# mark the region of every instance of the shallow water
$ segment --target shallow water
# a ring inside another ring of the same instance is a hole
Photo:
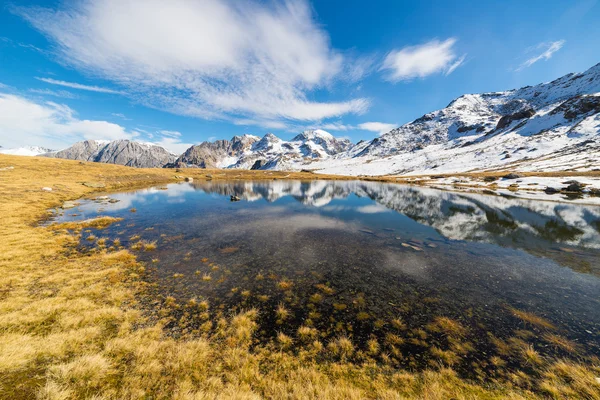
[[[210,318],[256,307],[259,313],[258,341],[270,341],[281,331],[299,342],[318,339],[325,343],[340,336],[348,337],[360,351],[367,353],[369,340],[376,340],[386,361],[416,369],[441,361],[477,375],[493,375],[499,365],[489,360],[494,356],[505,360],[504,368],[527,369],[527,363],[518,355],[527,343],[544,356],[578,358],[600,354],[600,207],[515,199],[506,197],[441,191],[432,189],[372,182],[314,181],[261,181],[178,184],[109,196],[119,202],[86,201],[54,218],[58,221],[80,220],[105,215],[125,218],[104,230],[84,233],[80,248],[85,251],[98,246],[85,238],[90,234],[108,238],[107,248],[117,237],[126,248],[139,241],[132,236],[158,243],[155,251],[139,251],[139,259],[148,263],[155,292],[164,299],[171,296],[183,304],[192,298],[208,300]],[[195,321],[185,327],[173,321],[172,330],[197,330],[207,315],[196,320],[181,311],[177,316]],[[298,333],[300,325],[317,329],[304,335]],[[275,312],[279,305],[289,311],[285,318]],[[231,203],[229,195],[238,195],[242,201]]]

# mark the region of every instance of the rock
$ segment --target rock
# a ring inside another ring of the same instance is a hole
[[[372,235],[374,235],[374,232],[370,230],[366,229],[359,229],[360,232]]]
[[[51,192],[53,189],[50,187],[42,187],[41,189],[42,191]]]
[[[257,170],[264,166],[266,164],[266,160],[260,159],[255,161],[251,168],[251,170]]]
[[[111,199],[107,201],[112,204],[112,203],[116,203],[120,201],[121,200],[115,199]]]
[[[564,183],[569,185],[565,188],[563,190],[567,192],[573,192],[578,193],[582,192],[585,186],[585,184],[583,184],[577,181],[568,181]]]
[[[186,177],[185,180],[187,182],[193,182],[193,178],[191,177]]]
[[[521,176],[515,173],[510,173],[504,176],[501,178],[509,180],[512,179],[516,179],[521,178]]]
[[[231,195],[230,197],[230,201],[232,202],[236,202],[242,200],[236,195]]]
[[[110,198],[107,196],[100,196],[96,198],[96,200],[103,201],[107,200]]]
[[[593,196],[600,196],[600,189],[596,188],[591,188],[589,192],[590,195]]]
[[[545,191],[546,194],[555,194],[560,192],[561,191],[557,189],[552,187],[546,187],[544,191]]]
[[[496,130],[502,129],[508,126],[512,121],[519,120],[532,117],[535,113],[534,109],[528,108],[527,109],[508,115],[501,117],[496,126]]]
[[[492,176],[487,176],[483,178],[483,181],[486,182],[492,182],[497,180],[499,178]]]
[[[83,185],[87,187],[94,188],[104,188],[106,185],[104,183],[100,182],[83,182]]]
[[[68,209],[73,208],[79,205],[79,203],[72,201],[65,201],[62,206],[63,209]]]

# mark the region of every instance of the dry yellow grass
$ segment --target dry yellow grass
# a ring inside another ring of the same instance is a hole
[[[79,239],[69,231],[82,231],[84,224],[46,228],[37,224],[47,213],[47,209],[92,193],[95,189],[85,186],[81,182],[99,182],[105,184],[104,192],[176,181],[172,171],[140,169],[51,159],[0,156],[0,167],[12,165],[16,168],[0,172],[0,374],[0,399],[135,399],[144,398],[167,399],[257,399],[261,398],[356,399],[370,398],[389,399],[423,398],[430,399],[488,399],[552,397],[599,399],[600,385],[596,378],[600,373],[594,366],[546,360],[531,384],[532,391],[509,382],[480,383],[465,381],[449,368],[409,372],[378,364],[367,358],[363,364],[344,361],[357,351],[349,338],[342,336],[331,341],[326,349],[317,338],[318,333],[308,327],[299,333],[307,340],[294,351],[282,351],[296,341],[281,333],[273,344],[259,345],[253,340],[259,314],[254,310],[205,322],[199,333],[175,338],[164,329],[164,321],[148,320],[139,301],[148,295],[143,277],[145,269],[129,251],[101,249],[84,255],[72,250]],[[189,300],[187,306],[207,316],[211,312],[206,301]],[[176,309],[184,306],[173,298],[166,298],[163,307]],[[201,181],[209,172],[199,170],[185,173]],[[232,173],[228,171],[212,172],[212,179],[227,179]],[[372,341],[368,347],[373,354],[379,353],[379,345]],[[255,174],[233,171],[242,179]],[[282,174],[273,173],[263,178],[271,179]],[[43,191],[41,187],[53,187],[52,192]],[[527,380],[521,374],[514,379]]]

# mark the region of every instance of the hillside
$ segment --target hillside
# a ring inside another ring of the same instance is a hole
[[[527,171],[555,171],[564,170],[587,171],[599,168],[600,138],[600,63],[583,73],[566,75],[551,82],[503,92],[464,95],[452,101],[446,108],[426,114],[415,120],[368,142],[359,143],[348,151],[337,156],[335,161],[317,164],[312,167],[320,172],[356,175],[411,174],[426,174],[508,169]]]

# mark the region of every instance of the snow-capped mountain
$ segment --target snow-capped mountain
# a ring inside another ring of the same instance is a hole
[[[18,148],[2,148],[0,145],[0,154],[4,154],[24,156],[37,156],[45,153],[52,152],[53,150],[46,148],[38,146],[26,146]]]
[[[213,142],[204,142],[189,149],[177,159],[174,165],[180,167],[223,168],[264,169],[293,169],[316,160],[324,160],[349,149],[352,145],[348,140],[336,138],[324,130],[306,130],[289,141],[285,141],[270,133],[261,138],[252,135],[236,136],[229,141],[225,140],[220,140]]]
[[[145,143],[126,140],[116,140],[112,141],[100,140],[85,140],[87,141],[78,142],[66,149],[60,151],[43,154],[41,155],[46,157],[61,158],[84,161],[89,161],[116,164],[143,168],[162,167],[174,161],[177,157],[163,147],[150,143]]]
[[[423,174],[511,168],[519,170],[589,170],[600,167],[598,160],[600,153],[600,63],[584,73],[566,75],[551,82],[503,92],[464,95],[451,102],[446,108],[426,114],[419,118],[370,141],[359,143],[348,151],[337,156],[334,162],[319,163],[313,166],[318,172],[356,175],[411,174]]]

